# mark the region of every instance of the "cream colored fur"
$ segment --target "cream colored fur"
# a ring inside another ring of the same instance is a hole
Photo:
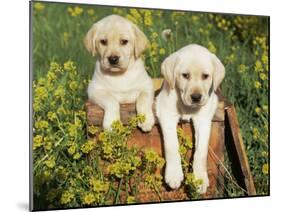
[[[88,32],[84,40],[85,45],[88,51],[93,55],[97,55],[97,59],[93,77],[88,87],[88,96],[91,101],[103,108],[105,112],[103,122],[103,127],[110,130],[113,120],[120,120],[120,103],[136,103],[137,113],[145,115],[145,123],[139,123],[139,127],[144,131],[150,131],[154,123],[154,118],[152,110],[152,106],[154,95],[153,84],[145,69],[144,64],[140,56],[145,49],[148,42],[146,37],[142,31],[135,25],[123,17],[115,15],[110,15],[95,23]],[[116,55],[119,59],[117,64],[111,65],[108,58]]]
[[[183,48],[172,54],[162,62],[161,70],[165,80],[161,91],[157,97],[156,104],[157,115],[161,128],[164,139],[165,158],[166,160],[165,179],[166,183],[173,189],[179,188],[184,178],[179,151],[179,147],[177,135],[177,125],[180,119],[185,120],[192,120],[195,133],[195,150],[193,164],[193,171],[196,179],[202,179],[203,182],[199,189],[199,193],[205,193],[209,185],[207,169],[207,159],[209,138],[211,127],[211,121],[217,108],[218,98],[215,92],[224,77],[225,73],[224,67],[218,58],[203,47],[195,44],[191,44]],[[192,94],[201,94],[201,99],[197,103],[192,100]]]

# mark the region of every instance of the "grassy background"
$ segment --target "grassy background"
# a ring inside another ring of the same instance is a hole
[[[268,30],[269,18],[265,17],[219,14],[187,12],[179,12],[156,10],[147,10],[98,6],[51,3],[34,3],[32,12],[33,20],[32,30],[33,42],[33,75],[35,82],[47,74],[51,62],[63,63],[70,60],[74,62],[77,67],[80,82],[89,80],[93,73],[95,59],[86,50],[82,41],[86,33],[93,23],[106,16],[114,13],[125,17],[137,24],[145,33],[150,41],[149,49],[145,52],[144,57],[146,64],[146,68],[151,77],[160,77],[160,66],[163,59],[176,50],[190,43],[195,43],[205,46],[219,57],[225,66],[226,70],[226,76],[222,85],[224,95],[235,104],[250,165],[258,194],[263,195],[268,194],[268,185],[269,181],[268,172],[268,103],[269,81],[268,54]],[[227,192],[220,196],[238,196],[240,191],[230,184],[226,186]],[[171,30],[170,37],[165,39],[161,34],[165,30]],[[86,99],[86,92],[81,92],[82,102]]]

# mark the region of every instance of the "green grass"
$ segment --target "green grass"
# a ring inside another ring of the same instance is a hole
[[[177,12],[157,10],[137,10],[126,8],[116,8],[100,6],[62,4],[56,3],[33,3],[34,10],[32,11],[33,21],[32,29],[33,43],[32,55],[33,63],[33,77],[37,86],[46,86],[46,81],[40,83],[40,79],[44,78],[48,73],[51,62],[57,62],[61,64],[67,61],[74,61],[77,71],[76,75],[66,74],[57,79],[56,85],[69,86],[71,82],[80,88],[76,90],[69,89],[59,102],[53,104],[53,108],[42,103],[40,98],[34,100],[35,105],[42,109],[32,115],[36,122],[45,120],[49,111],[55,111],[58,115],[64,113],[63,108],[67,112],[61,117],[60,121],[64,120],[68,129],[72,122],[76,127],[74,118],[76,111],[83,111],[83,103],[86,99],[86,86],[93,73],[95,60],[86,50],[82,41],[86,33],[94,22],[112,13],[122,15],[137,24],[145,33],[150,41],[150,46],[144,55],[146,68],[151,77],[160,77],[160,64],[169,54],[190,43],[195,43],[205,46],[219,57],[225,66],[226,70],[226,76],[222,85],[222,90],[224,94],[236,107],[241,130],[258,195],[265,195],[269,193],[268,186],[269,182],[268,169],[268,109],[269,82],[268,57],[268,17],[263,17],[204,13],[186,12]],[[34,134],[49,138],[52,148],[63,135],[63,121],[62,126],[42,128]],[[48,150],[45,142],[34,149],[35,161],[44,159],[52,161],[47,154]],[[241,196],[241,190],[228,180],[225,193],[219,196]],[[64,165],[60,153],[62,147],[58,144],[51,154],[58,158],[54,161],[59,165]],[[87,136],[84,128],[82,127],[74,141],[83,145]],[[171,29],[171,37],[167,41],[161,36],[162,30]],[[40,166],[41,174],[48,171],[48,167]],[[44,91],[40,90],[34,95],[44,95]],[[51,92],[55,92],[59,87],[55,87]],[[48,101],[53,99],[47,95]],[[50,139],[50,132],[54,133]],[[52,71],[59,69],[53,67]],[[66,105],[71,103],[74,107]],[[83,161],[79,166],[85,165]],[[66,146],[70,144],[65,141]],[[75,162],[77,168],[79,163]],[[70,119],[65,118],[67,115]]]

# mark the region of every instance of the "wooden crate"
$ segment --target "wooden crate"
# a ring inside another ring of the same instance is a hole
[[[226,153],[232,165],[232,170],[234,179],[245,191],[245,196],[252,196],[257,195],[244,146],[234,105],[218,93],[220,100],[215,114],[213,118],[209,144],[208,159],[208,173],[210,184],[206,194],[202,198],[217,198],[217,191],[224,191],[224,174],[229,174],[228,170],[225,173],[224,160],[224,153]],[[155,117],[156,123],[150,133],[144,133],[140,130],[136,129],[128,142],[128,146],[133,146],[144,149],[151,149],[151,148],[164,157],[163,139],[157,118]],[[144,188],[143,183],[138,184],[138,201],[143,202],[168,201],[188,199],[183,189],[173,190],[164,185],[160,190],[161,200],[156,193],[148,189]],[[89,125],[102,126],[104,111],[97,105],[90,102],[86,102],[87,124]],[[129,118],[136,116],[136,109],[135,104],[122,104],[120,107],[120,115],[122,123],[127,125]],[[191,123],[187,122],[182,122],[178,124],[190,138],[194,145],[194,132]],[[162,77],[157,79],[153,79],[154,87],[156,93],[161,87],[163,81]],[[191,159],[192,158],[193,150],[188,153]],[[153,104],[153,110],[155,115],[155,108]]]
[[[208,160],[208,172],[210,184],[206,194],[203,196],[206,198],[212,198],[216,197],[216,191],[218,188],[218,179],[223,180],[223,171],[220,166],[224,159],[224,120],[225,116],[224,107],[224,103],[222,100],[218,105],[215,115],[212,121],[212,126],[210,138]],[[155,125],[149,133],[144,133],[139,129],[134,130],[130,140],[128,141],[128,145],[137,147],[143,149],[152,149],[164,157],[164,151],[162,135],[157,119]],[[104,113],[103,109],[97,105],[90,102],[86,102],[87,120],[88,125],[102,126],[102,124]],[[163,186],[160,192],[162,201],[169,201],[187,199],[185,192],[181,189],[174,191],[167,188],[167,186]],[[127,124],[130,118],[136,116],[136,111],[135,104],[121,104],[120,109],[121,121],[125,124]],[[141,188],[139,194],[138,200],[142,202],[150,202],[159,201],[159,196],[149,190]],[[194,143],[193,130],[191,123],[187,122],[181,122],[179,125]],[[193,153],[190,150],[189,154],[191,159]],[[154,113],[155,115],[155,108]]]

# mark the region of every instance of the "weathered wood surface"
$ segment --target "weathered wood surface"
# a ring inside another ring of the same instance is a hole
[[[87,122],[89,125],[102,126],[103,118],[104,114],[104,110],[96,104],[93,103],[89,101],[84,105],[86,106],[87,116]],[[120,107],[120,114],[121,120],[123,124],[127,124],[130,119],[131,118],[137,115],[136,108],[135,104],[121,104]],[[224,102],[220,101],[214,117],[212,121],[223,122],[224,120]],[[155,105],[155,104],[153,104],[153,112],[155,116]],[[158,124],[158,121],[156,117],[155,117],[156,123],[154,124]]]
[[[237,118],[237,114],[234,105],[230,104],[229,103],[226,107],[226,109],[227,121],[230,128],[230,133],[231,135],[227,142],[233,142],[235,148],[231,151],[236,151],[238,159],[238,162],[242,172],[244,182],[247,192],[249,196],[256,195],[256,190],[254,184],[253,178],[251,173],[250,168],[247,157],[242,137],[240,130],[239,123]]]

